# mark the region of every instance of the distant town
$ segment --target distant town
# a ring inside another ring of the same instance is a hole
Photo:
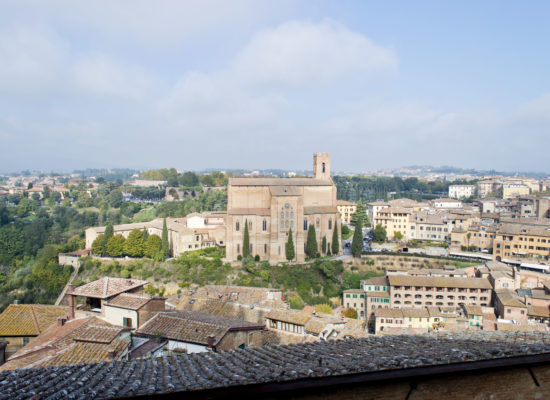
[[[0,265],[2,269],[0,329],[0,371],[7,371],[154,358],[194,353],[207,353],[333,341],[339,339],[358,340],[399,335],[457,335],[462,338],[502,333],[502,344],[517,334],[542,335],[550,333],[550,177],[488,176],[433,174],[405,177],[332,175],[330,153],[314,153],[312,174],[291,173],[262,175],[257,171],[239,174],[214,171],[202,174],[166,169],[135,172],[121,170],[95,175],[24,174],[0,178]]]

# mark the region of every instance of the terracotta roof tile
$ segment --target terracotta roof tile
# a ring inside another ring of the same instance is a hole
[[[168,339],[205,345],[208,345],[208,336],[214,336],[216,345],[224,337],[227,332],[237,330],[260,330],[265,328],[263,324],[253,323],[246,321],[212,315],[199,312],[189,311],[172,311],[168,312],[160,312],[149,320],[138,329],[136,333],[147,336],[159,336]]]
[[[69,311],[69,307],[47,305],[25,304],[10,304],[0,315],[0,336],[37,336],[51,325],[56,322],[57,318],[62,317],[67,315]]]
[[[121,293],[129,291],[138,288],[147,284],[147,281],[141,280],[105,277],[76,288],[69,294],[79,296],[103,299],[109,298]]]
[[[108,301],[105,305],[110,306],[127,309],[134,310],[138,310],[149,302],[153,298],[150,296],[142,294],[126,293],[121,293]]]
[[[273,309],[266,315],[266,319],[268,319],[290,323],[297,325],[305,325],[309,320],[312,316],[303,312],[294,310],[285,310]]]
[[[492,286],[486,278],[472,278],[450,277],[439,277],[429,276],[425,277],[405,275],[391,275],[387,277],[391,286],[407,286],[430,287],[444,287],[467,288],[471,288],[492,289]]]

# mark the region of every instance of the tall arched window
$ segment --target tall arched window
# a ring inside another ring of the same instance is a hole
[[[316,228],[319,229],[320,224],[320,220],[318,217],[316,220]]]
[[[303,226],[304,231],[307,231],[308,229],[308,223],[307,219],[304,219]]]
[[[329,219],[328,228],[330,231],[332,228],[332,219]]]
[[[262,229],[263,231],[267,231],[267,221],[264,219],[262,223]]]
[[[240,244],[237,244],[237,254],[240,254]]]
[[[323,162],[322,165],[322,172],[325,173],[326,169],[325,162]]]
[[[236,231],[239,231],[240,229],[240,225],[239,221],[236,221],[236,223],[235,227]]]

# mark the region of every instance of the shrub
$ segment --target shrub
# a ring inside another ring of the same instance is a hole
[[[237,257],[237,260],[240,261],[242,260],[242,255],[239,254]]]
[[[299,310],[303,309],[304,305],[304,303],[300,296],[294,296],[289,298],[289,302],[291,309],[295,309]]]
[[[343,316],[341,317],[352,318],[357,319],[357,312],[355,309],[351,308],[346,308],[348,309],[343,310],[341,315]]]
[[[121,272],[121,277],[127,279],[131,277],[131,273],[126,269],[123,269]]]
[[[319,304],[315,306],[315,309],[317,313],[332,314],[332,307],[329,305],[331,304]]]

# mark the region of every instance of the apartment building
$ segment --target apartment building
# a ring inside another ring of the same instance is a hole
[[[499,260],[509,258],[537,258],[543,260],[550,260],[550,225],[532,225],[517,223],[504,223],[499,227],[494,240],[493,260]]]
[[[340,214],[342,223],[347,225],[351,224],[352,215],[356,212],[357,207],[355,203],[349,201],[341,200],[337,200],[336,205],[337,210]]]
[[[448,191],[449,198],[458,199],[474,197],[476,190],[476,186],[474,185],[450,185]]]
[[[499,195],[502,191],[502,184],[499,180],[491,179],[486,180],[482,180],[477,183],[477,190],[478,196],[483,198],[488,196],[492,194]]]
[[[404,240],[410,240],[410,219],[412,212],[407,209],[394,207],[388,207],[379,210],[374,220],[374,226],[381,225],[385,228],[387,234],[387,238],[395,241],[397,232],[399,232]]]
[[[486,306],[491,305],[492,289],[490,282],[484,278],[439,277],[428,276],[424,277],[397,275],[387,276],[389,287],[391,308],[412,307],[443,306],[457,307],[468,304]]]
[[[434,214],[423,212],[419,212],[411,216],[410,233],[410,239],[435,241],[444,242],[451,239],[451,232],[453,228],[452,222],[446,218],[446,216],[442,214]]]
[[[530,188],[527,186],[520,183],[505,183],[502,187],[502,198],[505,199],[519,196],[528,195],[530,194]]]
[[[386,208],[390,206],[391,205],[387,202],[379,201],[375,202],[372,202],[367,204],[367,214],[370,220],[374,225],[374,221],[375,221],[379,211]]]
[[[456,199],[446,198],[441,198],[430,201],[430,204],[433,208],[438,209],[459,209],[463,207],[463,206],[462,202]]]
[[[495,224],[474,223],[466,229],[458,228],[453,229],[450,236],[451,238],[451,246],[455,248],[462,248],[464,247],[469,248],[474,247],[479,250],[489,252],[493,247],[493,242],[496,235],[497,225]]]

